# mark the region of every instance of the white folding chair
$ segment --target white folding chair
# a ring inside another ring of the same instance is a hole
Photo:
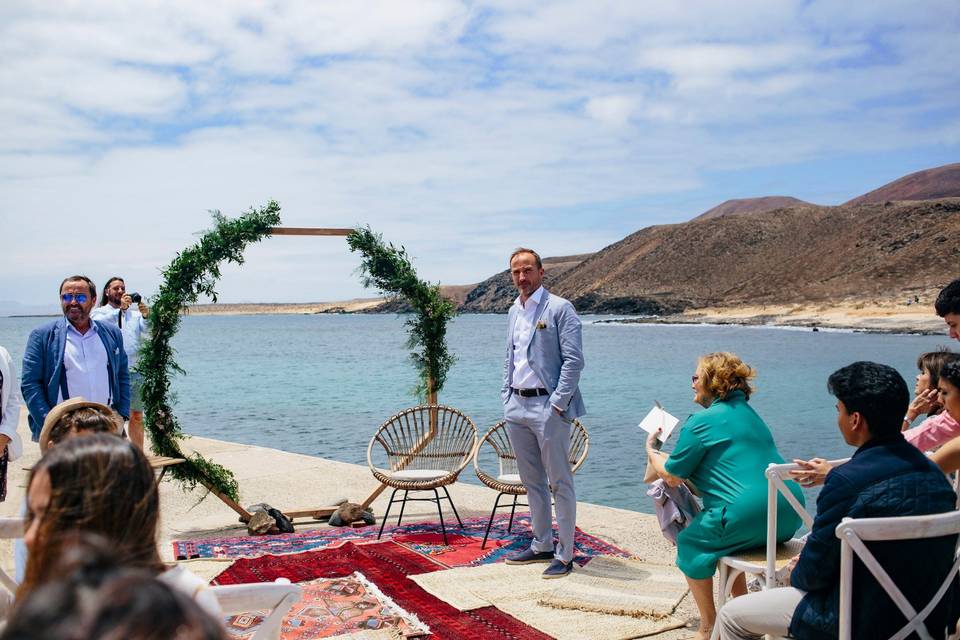
[[[25,530],[25,518],[21,517],[5,517],[0,519],[0,539],[17,539],[23,537]],[[2,569],[0,569],[0,584],[12,594],[15,594],[19,585],[14,579]]]
[[[292,607],[302,596],[301,588],[295,584],[267,583],[245,584],[212,586],[211,590],[216,596],[224,614],[229,615],[268,610],[268,615],[249,640],[279,640],[282,620]]]
[[[765,589],[774,584],[777,569],[785,564],[802,549],[802,543],[796,537],[778,546],[776,539],[777,525],[777,493],[782,493],[789,504],[799,516],[808,529],[812,526],[813,518],[787,488],[784,480],[790,478],[790,472],[802,468],[794,463],[775,464],[771,463],[765,471],[768,489],[767,494],[767,515],[766,544],[763,549],[749,550],[735,555],[722,557],[718,563],[719,590],[718,599],[718,608],[723,605],[731,593],[734,582],[740,574],[749,574],[757,576],[760,580],[761,587]],[[829,461],[830,466],[837,466],[849,460],[846,458]]]
[[[850,640],[852,632],[852,598],[854,554],[857,556],[887,593],[908,621],[904,627],[891,635],[889,640],[900,640],[915,632],[922,640],[934,640],[924,625],[924,620],[929,616],[948,590],[960,568],[960,560],[954,552],[954,562],[947,576],[930,601],[918,613],[913,607],[866,546],[864,542],[924,539],[960,534],[960,511],[951,511],[946,513],[931,515],[854,519],[846,518],[836,527],[836,534],[841,543],[839,633],[840,640]]]

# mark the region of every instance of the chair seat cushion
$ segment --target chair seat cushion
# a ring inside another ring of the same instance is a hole
[[[449,472],[440,470],[429,470],[406,469],[388,473],[390,478],[398,480],[425,481],[439,479],[449,475]]]
[[[522,484],[519,474],[502,474],[497,477],[498,482],[517,484],[519,485]]]

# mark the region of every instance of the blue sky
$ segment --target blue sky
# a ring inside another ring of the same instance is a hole
[[[385,0],[378,2],[167,2],[135,5],[117,2],[5,2],[0,9],[0,299],[46,304],[62,276],[81,271],[99,282],[119,273],[138,291],[155,291],[161,268],[208,226],[210,208],[232,216],[276,198],[287,226],[351,226],[365,223],[409,249],[423,277],[450,284],[475,282],[500,269],[513,247],[523,244],[552,256],[597,250],[646,225],[684,221],[729,198],[785,194],[821,204],[838,204],[904,174],[960,160],[960,4],[954,1],[842,3],[763,0],[667,3],[644,2]],[[244,269],[226,268],[220,287],[222,301],[320,301],[367,295],[353,272],[359,262],[338,239],[273,238],[248,250]]]

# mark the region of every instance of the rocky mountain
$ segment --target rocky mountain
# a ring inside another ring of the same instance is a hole
[[[895,299],[935,290],[960,275],[960,162],[911,174],[839,206],[819,206],[785,196],[729,200],[686,223],[646,227],[593,254],[545,259],[545,285],[574,302],[581,312],[610,313],[666,314],[694,308],[748,304],[786,304]],[[482,282],[468,294],[461,308],[466,312],[505,312],[516,294],[506,270]]]
[[[507,311],[517,294],[508,270],[504,270],[477,285],[467,295],[464,301],[460,306],[461,311],[467,313],[502,313]],[[580,255],[544,258],[544,285],[550,288],[563,274],[579,265],[592,254],[582,254]]]
[[[746,213],[760,213],[773,210],[796,206],[810,205],[810,203],[788,196],[766,196],[762,197],[739,199],[728,200],[712,208],[692,220],[700,220],[711,219],[729,215],[734,215]]]
[[[690,308],[744,304],[787,304],[847,299],[892,298],[940,287],[960,273],[960,197],[941,200],[825,207],[809,205],[647,227],[564,269],[546,273],[548,288],[573,301],[580,312],[657,314],[674,313]],[[479,285],[468,295],[462,310],[469,312],[502,312],[515,295],[505,271]]]
[[[912,173],[849,201],[844,204],[848,205],[870,203],[879,203],[892,201],[936,199],[950,197],[960,197],[960,162]]]

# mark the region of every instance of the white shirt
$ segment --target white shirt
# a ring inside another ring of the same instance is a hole
[[[527,349],[535,329],[534,322],[536,311],[545,289],[541,285],[523,304],[519,296],[514,303],[521,309],[516,316],[513,338],[513,370],[511,386],[517,389],[529,389],[544,388],[543,383],[531,367],[527,357]]]
[[[115,326],[119,325],[123,337],[124,349],[128,358],[128,366],[132,369],[137,364],[139,349],[143,334],[148,325],[136,306],[131,304],[125,312],[108,304],[93,309],[90,318],[102,322],[110,323]],[[121,312],[123,316],[122,324],[118,322]]]
[[[90,401],[101,403],[110,406],[111,397],[108,367],[108,355],[95,323],[91,320],[90,327],[85,334],[81,334],[71,323],[67,322],[66,340],[63,363],[65,371],[69,397],[81,396]],[[60,401],[64,400],[61,389]]]

